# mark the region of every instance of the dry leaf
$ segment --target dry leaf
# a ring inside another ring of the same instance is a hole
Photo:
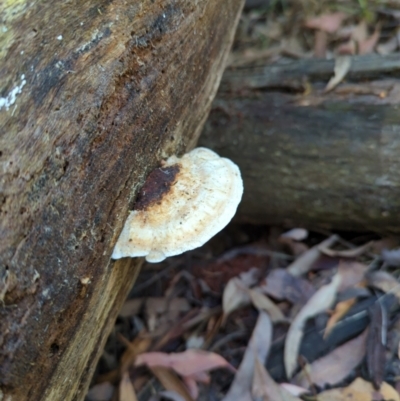
[[[345,77],[349,71],[351,66],[351,57],[349,56],[338,56],[335,60],[334,75],[329,81],[325,89],[325,92],[328,92],[335,88]]]
[[[349,299],[344,301],[338,302],[333,313],[329,319],[326,326],[324,334],[324,338],[327,338],[336,324],[342,317],[346,315],[346,314],[356,302],[357,298],[351,298]]]
[[[373,34],[369,36],[368,31],[367,23],[365,21],[361,21],[356,27],[354,27],[351,33],[351,37],[349,41],[339,46],[337,50],[339,54],[365,54],[373,52],[374,49],[379,39],[380,35],[380,26],[377,26]]]
[[[304,305],[315,292],[315,290],[308,280],[293,276],[292,274],[288,273],[286,269],[274,269],[267,277],[264,284],[260,288],[264,293],[278,300],[288,300],[290,303]]]
[[[165,297],[151,297],[145,300],[145,309],[148,327],[150,332],[156,331],[156,329],[162,332],[164,328],[170,326],[171,322],[176,322],[182,313],[189,311],[191,307],[187,299],[175,297],[176,298],[169,299]]]
[[[280,235],[278,239],[279,242],[286,245],[290,250],[293,255],[297,257],[306,252],[310,248],[302,242],[298,242],[308,237],[308,231],[304,229],[300,228],[295,228]]]
[[[261,273],[259,268],[254,267],[244,272],[239,275],[240,282],[241,281],[246,287],[250,287],[254,285],[259,281],[260,275]]]
[[[124,317],[132,317],[136,315],[140,312],[141,309],[145,299],[143,298],[134,298],[136,299],[131,299],[126,301],[122,307],[119,313],[119,316]]]
[[[376,288],[386,293],[393,293],[399,301],[400,299],[400,284],[398,280],[394,276],[389,273],[382,271],[377,271],[366,274],[368,286]]]
[[[287,322],[288,320],[274,302],[273,302],[267,297],[260,292],[255,289],[249,289],[249,294],[254,307],[261,311],[267,312],[271,319],[272,323],[279,322]]]
[[[306,252],[299,257],[287,267],[287,271],[291,274],[295,276],[299,276],[308,272],[312,268],[313,264],[317,261],[321,254],[319,250],[319,246],[325,247],[329,247],[333,245],[337,240],[339,236],[333,235],[328,238],[319,244],[311,248]]]
[[[255,362],[256,358],[263,362],[264,362],[268,354],[272,337],[272,326],[271,321],[267,313],[263,312],[260,312],[257,322],[240,365],[233,381],[227,394],[223,399],[223,401],[239,401],[253,400],[250,393],[253,380]]]
[[[110,383],[108,382],[104,382],[104,383],[93,385],[95,386],[91,387],[86,396],[87,401],[110,401],[113,397],[113,396],[115,390],[114,386]]]
[[[295,396],[300,396],[309,392],[310,391],[305,388],[289,383],[280,383],[281,388],[282,387],[290,393]]]
[[[399,395],[393,387],[384,382],[379,390],[379,395],[372,385],[372,384],[360,378],[356,378],[348,387],[325,391],[318,394],[318,401],[374,401],[380,399],[380,394],[384,401],[400,401]]]
[[[378,300],[373,306],[370,315],[371,320],[369,333],[367,343],[367,366],[370,378],[371,378],[375,388],[378,389],[381,385],[383,381],[386,362],[386,341],[387,335],[388,315],[384,304]]]
[[[362,361],[366,352],[367,330],[365,330],[362,334],[355,338],[340,346],[326,356],[316,360],[308,366],[306,375],[302,371],[294,378],[294,382],[300,386],[307,387],[312,383],[322,387],[328,384],[333,385],[345,379]]]
[[[130,379],[129,374],[125,372],[122,377],[119,387],[119,401],[138,401],[134,388]]]
[[[159,393],[159,394],[164,400],[164,398],[168,399],[172,401],[185,401],[185,400],[182,396],[177,393],[173,391],[164,391]]]
[[[343,250],[334,250],[327,247],[323,248],[324,247],[320,247],[319,250],[324,254],[331,257],[353,258],[355,258],[363,254],[373,245],[372,241],[369,242],[361,246],[355,248]]]
[[[363,41],[359,42],[358,49],[358,54],[362,55],[365,54],[371,53],[373,52],[378,41],[380,36],[380,27],[377,27],[374,32],[373,34]]]
[[[227,368],[234,372],[235,370],[223,357],[215,353],[201,350],[190,349],[180,353],[171,353],[169,354],[161,352],[151,352],[142,354],[137,357],[135,363],[136,366],[143,365],[150,367],[158,366],[170,368],[182,376],[192,376],[198,373],[207,371],[218,368]]]
[[[161,383],[166,390],[172,391],[178,393],[182,397],[183,397],[185,401],[194,401],[194,399],[185,385],[179,377],[170,369],[163,367],[155,367],[149,368]]]
[[[252,394],[255,399],[258,399],[272,401],[302,401],[298,397],[294,395],[286,389],[275,382],[271,377],[263,365],[257,357],[255,363],[253,384],[252,385]]]
[[[308,232],[306,229],[302,228],[294,228],[290,230],[280,235],[282,236],[279,237],[288,238],[289,238],[296,241],[301,241],[307,238],[308,236]]]
[[[315,32],[314,51],[314,57],[319,58],[325,58],[326,56],[327,47],[328,43],[328,37],[327,33],[323,31],[318,30]]]
[[[182,377],[182,379],[186,386],[189,391],[189,392],[192,397],[192,398],[197,399],[199,394],[199,390],[198,388],[197,381],[193,378],[188,376],[186,377]],[[208,383],[210,381],[209,377],[208,379]]]
[[[243,51],[239,52],[231,52],[229,55],[226,67],[241,67],[259,60],[262,59],[267,59],[279,55],[282,49],[280,44],[276,46],[272,46],[265,49],[261,49],[257,48],[253,49],[251,48],[247,48]]]
[[[382,258],[387,265],[395,267],[399,267],[400,265],[400,249],[396,249],[390,250],[384,249],[381,254]]]
[[[281,39],[281,53],[290,57],[297,58],[302,58],[306,56],[307,54],[301,42],[297,36],[288,36],[290,37],[285,37]]]
[[[120,333],[118,337],[127,347],[122,355],[120,362],[121,367],[121,371],[124,372],[131,366],[132,366],[138,354],[144,353],[149,348],[152,343],[151,338],[138,336],[131,342],[127,341]]]
[[[335,275],[330,283],[321,287],[309,300],[300,311],[293,321],[286,336],[284,352],[284,362],[286,373],[288,378],[292,377],[293,373],[297,366],[297,359],[301,341],[303,334],[303,329],[305,324],[308,319],[328,309],[334,301],[339,286],[341,281],[341,277],[339,273]]]
[[[305,21],[305,26],[308,28],[321,30],[328,33],[334,33],[338,30],[342,23],[347,17],[347,15],[341,12],[335,12],[337,13],[324,14],[318,17],[310,18]]]
[[[397,351],[397,355],[400,360],[400,340],[399,342]]]
[[[377,52],[382,55],[386,55],[391,53],[398,49],[400,37],[400,29],[398,28],[395,35],[390,38],[389,40],[384,43],[378,45],[377,48]]]
[[[365,278],[368,268],[366,265],[355,261],[349,261],[341,260],[339,264],[339,268],[338,269],[340,273],[341,277],[341,284],[338,291],[343,291],[361,284]]]
[[[368,37],[368,28],[367,24],[365,20],[361,20],[358,25],[355,26],[351,34],[351,39],[358,43],[365,41]]]
[[[229,280],[224,290],[222,298],[222,303],[225,320],[227,316],[235,310],[243,306],[250,304],[251,300],[248,291],[248,289],[238,277],[235,277]]]
[[[388,250],[396,248],[399,244],[399,237],[393,236],[383,237],[382,239],[373,241],[372,252],[376,254],[380,254],[384,250]],[[385,89],[389,89],[391,88],[387,88]]]

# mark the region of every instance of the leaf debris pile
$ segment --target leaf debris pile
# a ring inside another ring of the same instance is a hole
[[[400,325],[399,238],[380,238],[375,235],[346,235],[310,233],[303,229],[295,229],[285,232],[277,228],[242,226],[232,224],[201,249],[170,259],[158,265],[146,265],[122,310],[99,363],[95,377],[87,396],[89,401],[178,400],[239,400],[332,400],[350,398],[361,400],[400,400],[400,361],[399,357]]]
[[[259,7],[253,8],[249,7],[242,15],[237,32],[233,50],[228,63],[230,67],[237,67],[253,65],[263,65],[279,61],[314,57],[331,59],[341,55],[362,55],[372,53],[385,55],[400,51],[400,4],[395,1],[372,0],[368,1],[353,0],[337,1],[333,2],[325,0],[319,1],[304,0],[300,1],[260,1]]]
[[[202,248],[168,260],[158,265],[146,265],[123,308],[107,343],[86,399],[90,401],[143,401],[148,400],[203,401],[210,400],[237,401],[266,400],[273,401],[400,400],[400,239],[368,235],[319,233],[297,228],[285,232],[279,228],[239,226],[232,224]],[[247,1],[248,6],[241,18],[229,64],[230,68],[262,66],[268,63],[284,63],[295,59],[314,58],[335,59],[335,71],[324,91],[337,90],[351,68],[352,56],[376,53],[386,55],[400,52],[400,6],[397,2],[381,0],[371,1],[352,0],[336,1]],[[353,86],[349,89],[355,93],[361,88]],[[381,88],[375,94],[383,97]],[[251,3],[261,3],[255,9]]]

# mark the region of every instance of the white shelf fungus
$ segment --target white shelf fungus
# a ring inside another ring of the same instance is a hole
[[[205,148],[197,148],[179,158],[172,156],[157,169],[150,174],[143,187],[134,206],[134,210],[130,212],[112,255],[113,259],[144,256],[148,262],[159,262],[170,256],[178,255],[184,252],[201,246],[227,225],[234,215],[242,196],[243,185],[239,169],[233,162],[228,159],[219,157],[216,153]]]

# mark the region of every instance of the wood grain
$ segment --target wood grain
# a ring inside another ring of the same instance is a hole
[[[200,140],[201,144],[236,162],[242,171],[245,189],[236,220],[265,224],[303,225],[309,228],[375,231],[386,233],[400,233],[400,120],[399,105],[400,81],[396,76],[400,68],[398,55],[383,56],[371,55],[354,57],[349,76],[333,93],[325,93],[324,88],[333,72],[334,62],[327,60],[298,60],[275,65],[228,69],[225,73],[216,99]]]
[[[3,400],[79,400],[83,398],[96,362],[118,311],[140,268],[140,260],[110,263],[110,255],[136,193],[148,174],[163,158],[175,153],[181,154],[195,145],[220,79],[242,5],[242,0],[226,0],[223,8],[217,0],[145,0],[134,2],[118,0],[48,2],[41,0],[34,3],[22,0],[1,3],[2,31],[0,38],[0,128],[0,393]]]

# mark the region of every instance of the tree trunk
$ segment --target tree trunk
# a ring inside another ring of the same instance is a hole
[[[398,54],[384,57],[375,55],[354,57],[346,82],[330,93],[324,93],[324,86],[333,74],[334,60],[301,60],[279,65],[226,70],[209,118],[205,126],[200,143],[235,161],[240,166],[244,179],[245,188],[243,200],[239,207],[238,219],[255,223],[302,225],[312,228],[371,230],[382,232],[400,232],[400,117],[399,106],[400,80],[391,77],[400,70]]]
[[[34,2],[7,2],[0,5],[2,19],[0,43],[1,82],[0,112],[0,399],[4,401],[43,400],[79,400],[84,397],[95,365],[118,311],[138,273],[141,261],[126,259],[110,264],[110,256],[134,197],[147,175],[163,158],[175,153],[183,153],[195,144],[219,82],[241,8],[243,0],[225,0],[222,8],[219,1],[151,0],[128,2],[117,0],[49,2],[41,0]]]

